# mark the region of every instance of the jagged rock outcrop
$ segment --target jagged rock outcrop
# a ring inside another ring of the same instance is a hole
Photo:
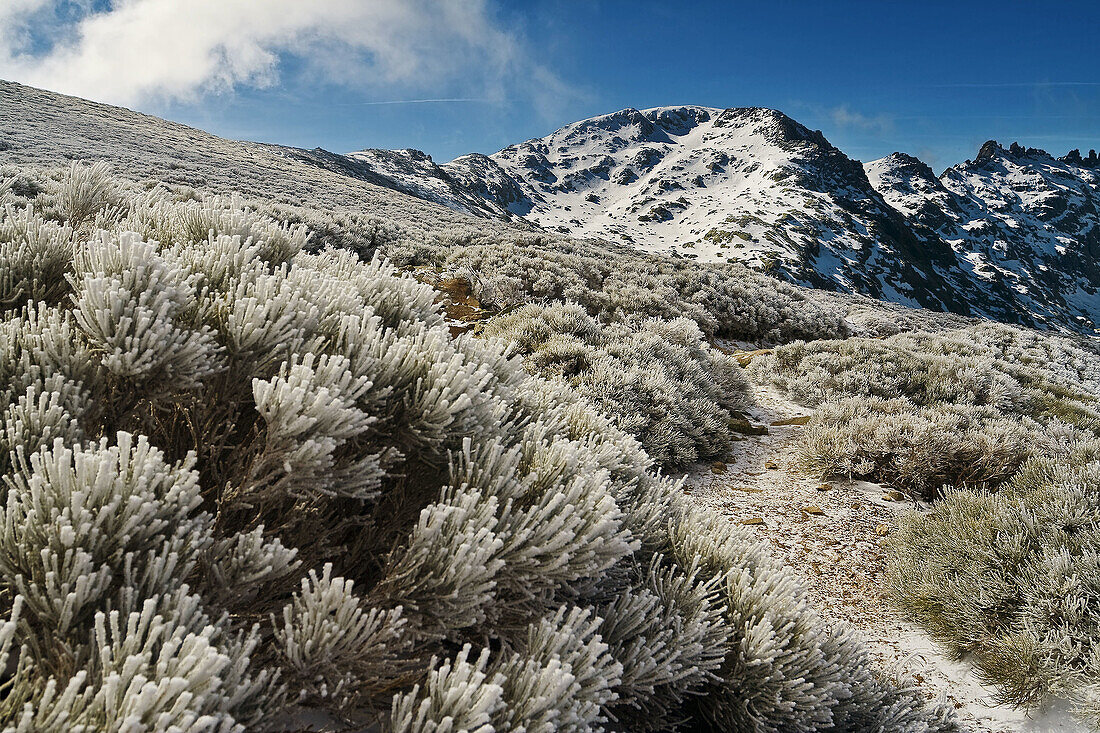
[[[974,160],[950,167],[939,177],[930,176],[927,167],[914,165],[912,158],[898,153],[866,165],[870,178],[887,201],[904,214],[918,236],[947,243],[952,248],[972,290],[970,297],[978,306],[977,312],[1003,320],[1037,323],[1094,334],[1100,319],[1100,172],[1093,151],[1085,158],[1076,150],[1059,159],[1042,150],[1013,143],[1006,148],[991,140],[982,145]]]

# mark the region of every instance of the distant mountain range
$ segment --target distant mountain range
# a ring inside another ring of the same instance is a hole
[[[121,109],[0,81],[0,163],[106,157],[134,173],[192,185],[259,191],[284,202],[322,198],[331,206],[400,219],[425,216],[458,223],[479,216],[489,228],[517,226],[598,239],[705,261],[740,261],[796,284],[862,294],[902,304],[1095,335],[1100,334],[1100,163],[1095,152],[1054,157],[1041,150],[987,142],[973,159],[936,174],[920,160],[901,152],[864,164],[849,158],[824,137],[777,111],[760,108],[718,109],[690,106],[626,110],[573,123],[545,137],[510,146],[493,155],[469,154],[442,165],[416,150],[368,150],[342,155],[322,150],[225,141],[201,131]]]
[[[847,156],[822,136],[775,110],[757,108],[718,109],[684,106],[622,111],[573,123],[545,137],[510,146],[492,155],[470,154],[441,165],[419,150],[364,150],[347,156],[400,190],[476,216],[525,221],[545,229],[577,236],[607,239],[705,261],[742,261],[797,284],[867,294],[887,301],[1093,334],[1100,325],[1100,161],[1094,151],[1055,158],[1042,150],[986,142],[975,157],[936,176],[929,166],[902,152],[863,165]]]

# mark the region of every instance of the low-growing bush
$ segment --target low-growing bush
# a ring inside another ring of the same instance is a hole
[[[911,332],[880,339],[861,338],[790,343],[752,361],[748,372],[753,380],[778,388],[800,404],[818,408],[803,433],[799,448],[804,464],[825,475],[858,477],[890,482],[930,497],[942,486],[994,486],[1007,480],[1030,457],[1066,453],[1066,446],[1095,438],[1100,432],[1100,362],[1092,349],[1066,339],[1014,327],[986,324],[936,333]]]
[[[175,202],[114,186],[118,198],[75,219],[7,205],[0,220],[5,296],[0,306],[0,457],[7,494],[0,520],[0,666],[6,669],[0,723],[5,731],[182,730],[284,730],[303,709],[396,731],[631,730],[939,731],[956,729],[950,711],[878,678],[846,629],[826,629],[793,581],[745,530],[691,506],[674,483],[652,472],[645,451],[566,386],[527,375],[500,340],[450,336],[432,290],[377,259],[365,264],[348,251],[304,252],[305,231],[262,218],[231,200]],[[44,196],[63,200],[72,193],[62,176],[46,181]]]
[[[1095,345],[1014,327],[983,324],[961,328],[896,334],[885,338],[789,344],[751,362],[750,375],[816,410],[800,437],[799,450],[803,464],[824,475],[867,478],[909,489],[928,498],[949,487],[930,510],[905,514],[889,538],[888,584],[899,607],[958,655],[970,655],[983,676],[996,686],[1003,702],[1035,708],[1052,697],[1069,698],[1089,724],[1100,728],[1100,626],[1096,625],[1100,606],[1100,413],[1100,364]]]
[[[882,339],[857,338],[790,343],[776,349],[774,355],[752,360],[752,370],[758,381],[771,383],[801,403],[812,407],[826,400],[854,396],[904,397],[917,405],[948,403],[992,406],[1000,410],[1041,419],[1049,417],[1070,418],[1086,427],[1098,420],[1097,396],[1100,392],[1100,366],[1096,352],[1057,336],[1004,325],[986,323],[976,326],[936,333],[922,332],[903,333]]]
[[[433,232],[419,236],[401,235],[382,245],[380,250],[399,264],[410,266],[431,266],[472,277],[477,297],[487,307],[501,309],[535,301],[563,301],[581,304],[589,313],[610,321],[656,317],[668,320],[684,317],[693,320],[705,334],[774,344],[795,339],[838,338],[849,334],[842,312],[815,302],[802,290],[737,264],[701,264],[686,260],[671,259],[604,242],[590,242],[542,234],[491,234],[471,232]]]
[[[1100,729],[1100,557],[1100,452],[1095,444],[1069,461],[1033,460],[997,493],[970,490],[951,492],[926,513],[909,512],[889,539],[888,583],[900,607],[958,654],[970,656],[984,677],[996,686],[1003,702],[1034,708],[1053,696],[1071,700],[1085,720]]]
[[[822,403],[803,430],[798,448],[801,465],[827,478],[851,478],[872,479],[916,492],[923,496],[932,496],[943,486],[994,486],[1010,478],[1027,458],[1049,446],[1050,440],[1035,443],[1033,430],[1016,419],[1006,418],[992,408],[952,405],[920,408],[901,398],[860,397]]]
[[[876,338],[882,338],[906,332],[920,331],[935,333],[963,328],[982,323],[984,319],[906,306],[879,300],[861,294],[837,292],[825,290],[815,290],[808,295],[825,308],[843,313],[852,336]]]
[[[638,322],[601,323],[577,304],[527,305],[489,321],[484,334],[508,340],[525,359],[531,371],[546,377],[563,379],[624,431],[636,437],[652,458],[664,466],[679,466],[705,459],[726,459],[733,447],[734,435],[730,428],[732,413],[750,404],[749,387],[736,360],[710,347],[694,322],[683,318],[670,321],[651,319]]]

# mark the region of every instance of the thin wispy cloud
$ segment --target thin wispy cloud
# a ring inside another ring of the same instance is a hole
[[[842,105],[826,110],[827,117],[838,127],[854,129],[875,134],[886,134],[894,128],[894,120],[891,116],[883,114],[867,115],[857,111],[853,111],[848,105]]]
[[[973,83],[967,82],[927,85],[932,88],[1026,88],[1049,87],[1100,87],[1100,82],[1084,81],[1042,81],[1038,82],[1007,82],[985,83]]]
[[[341,106],[359,106],[392,105],[427,104],[448,103],[474,103],[491,104],[497,101],[484,98],[431,98],[427,99],[382,100],[363,101],[344,103],[337,103]]]
[[[189,0],[114,0],[104,6],[60,0],[3,0],[0,4],[0,77],[100,101],[131,105],[159,100],[193,102],[210,93],[286,85],[290,76],[346,87],[361,93],[393,91],[430,93],[422,96],[379,100],[376,104],[466,103],[521,98],[537,107],[544,103],[540,96],[556,97],[568,86],[529,56],[520,37],[499,25],[485,0]],[[432,92],[466,92],[466,94],[432,96]]]

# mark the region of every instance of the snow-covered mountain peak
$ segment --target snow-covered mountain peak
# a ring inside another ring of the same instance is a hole
[[[419,151],[361,151],[349,157],[402,190],[475,215],[502,218],[565,234],[622,242],[646,250],[706,261],[739,261],[800,284],[867,294],[896,302],[1020,322],[1055,324],[1089,332],[1100,319],[1100,159],[1074,151],[1059,159],[1039,149],[987,141],[972,160],[950,167],[939,177],[920,159],[901,152],[864,164],[848,157],[823,136],[777,110],[757,107],[718,108],[684,105],[619,111],[574,122],[543,137],[511,145],[492,155],[470,154],[441,165]]]
[[[841,176],[843,183],[870,190],[862,170],[827,142],[820,132],[811,131],[780,112],[762,108],[734,108],[723,110],[692,105],[640,110],[630,108],[573,123],[544,137],[516,144],[490,156],[528,196],[526,201],[497,202],[502,208],[552,229],[587,236],[598,236],[629,241],[649,249],[668,249],[693,245],[695,255],[708,259],[722,259],[720,246],[707,246],[705,235],[725,220],[725,216],[714,219],[715,208],[729,209],[729,204],[745,197],[744,208],[767,225],[751,201],[764,187],[780,190],[793,184],[823,188],[824,179]],[[447,166],[465,170],[470,162],[461,157]]]
[[[896,152],[886,157],[864,164],[864,169],[872,186],[881,193],[887,202],[907,217],[916,219],[933,230],[943,223],[942,207],[949,204],[952,196],[935,174],[932,168],[916,157],[900,152]]]
[[[903,152],[894,152],[888,156],[863,164],[871,181],[875,183],[876,178],[886,175],[891,175],[898,179],[918,179],[931,182],[938,180],[932,168],[918,158]]]
[[[1023,312],[1040,323],[1063,324],[1085,331],[1093,330],[1100,319],[1100,170],[1093,156],[1081,156],[1079,150],[1057,159],[1046,151],[1013,143],[1005,147],[992,140],[983,144],[974,160],[951,166],[939,178],[929,178],[928,171],[895,155],[866,165],[869,178],[890,204],[905,214],[918,236],[947,243],[956,254],[961,269],[969,272],[978,292],[983,291],[984,311],[1004,319]]]

